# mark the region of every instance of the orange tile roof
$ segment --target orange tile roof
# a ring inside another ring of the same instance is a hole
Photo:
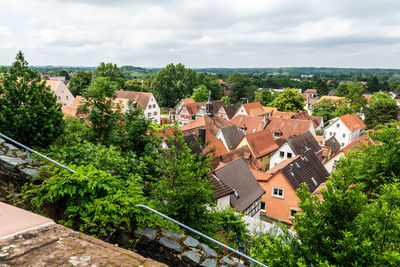
[[[245,132],[247,133],[251,133],[255,131],[261,131],[264,125],[264,120],[262,117],[252,116],[243,115],[239,115],[235,117],[234,117],[230,122],[240,128],[244,129],[246,128]]]
[[[198,103],[192,102],[194,103],[186,103],[185,105],[186,109],[190,116],[195,116],[197,112],[200,108],[202,105],[202,103]]]
[[[270,117],[268,123],[265,128],[269,130],[274,133],[278,131],[281,135],[280,138],[287,139],[292,136],[301,134],[311,130],[309,129],[314,126],[312,121],[305,120],[291,119],[278,118],[276,117]]]
[[[185,98],[183,99],[182,100],[182,101],[184,104],[195,103],[194,99],[189,98]]]
[[[316,136],[316,139],[318,143],[323,144],[324,138],[323,136]]]
[[[249,146],[253,152],[255,157],[259,158],[268,154],[278,149],[278,146],[275,141],[272,134],[269,130],[265,130],[263,131],[247,134],[245,137]]]
[[[308,89],[304,91],[304,93],[317,94],[317,89]]]
[[[367,102],[368,100],[368,103],[373,95],[371,94],[363,94],[363,97],[366,98]]]
[[[272,176],[272,175],[267,173],[263,171],[261,171],[255,170],[250,168],[250,169],[257,181],[265,182],[269,180]]]
[[[60,82],[63,82],[60,80],[46,80],[46,86],[50,87],[50,88],[53,92],[57,89],[57,85],[58,86]]]
[[[359,117],[355,114],[347,114],[340,117],[341,120],[352,133],[358,129],[362,129],[366,128],[366,126]]]
[[[62,106],[62,111],[64,115],[65,116],[69,116],[67,115],[74,117],[75,117],[77,112],[77,109],[72,107]]]
[[[229,121],[225,120],[225,119],[218,116],[209,117],[208,115],[203,115],[205,116],[200,117],[193,121],[181,127],[182,131],[193,129],[193,128],[204,127],[206,126],[210,128],[212,134],[216,135],[219,129],[224,128],[222,127],[232,126],[233,124]]]
[[[272,114],[278,111],[276,107],[265,107],[263,106],[264,111],[268,113],[272,113]]]
[[[152,93],[142,92],[137,92],[118,90],[120,91],[116,91],[117,98],[127,99],[135,101],[139,104],[141,105],[143,111],[145,110],[147,106],[150,99],[153,95]]]
[[[253,102],[255,103],[251,103],[243,104],[243,108],[244,108],[248,115],[251,115],[251,110],[260,109],[258,110],[264,111],[263,106],[259,103],[261,102]]]
[[[339,101],[347,99],[344,97],[334,96],[330,96],[324,95],[326,96],[322,96],[318,102],[323,101],[321,100],[326,100],[335,101],[339,100]]]
[[[222,162],[224,163],[228,163],[238,158],[243,158],[250,169],[254,169],[257,170],[261,169],[261,167],[256,160],[250,160],[251,157],[253,157],[250,149],[247,145],[236,149],[224,154],[219,155],[214,157],[212,163],[212,169],[216,169]]]
[[[341,150],[346,154],[349,153],[351,151],[355,151],[359,149],[360,149],[361,145],[366,145],[368,146],[375,143],[370,139],[367,135],[363,134],[363,135],[356,139],[356,140],[349,144]]]
[[[297,113],[291,112],[287,112],[277,111],[275,112],[274,112],[272,116],[275,117],[290,119],[293,118],[291,117]]]

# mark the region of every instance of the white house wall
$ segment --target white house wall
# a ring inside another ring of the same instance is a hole
[[[217,202],[216,205],[218,207],[225,208],[223,207],[229,206],[230,208],[230,195],[228,195],[221,198],[219,198],[215,201]]]
[[[161,115],[160,112],[160,108],[157,102],[154,97],[152,95],[144,111],[145,117],[151,119],[153,123],[157,123],[160,124]]]
[[[237,109],[237,111],[233,117],[233,118],[239,115],[248,115],[246,111],[243,106],[243,104],[239,109],[238,111]]]
[[[341,151],[340,152],[326,162],[324,164],[325,167],[330,174],[332,173],[333,169],[334,165],[335,167],[338,160],[339,162],[340,158],[345,154]]]
[[[272,168],[279,164],[281,162],[287,159],[288,159],[287,154],[288,153],[292,153],[292,157],[296,156],[295,155],[293,151],[288,144],[289,143],[285,143],[277,150],[271,155],[270,162],[270,168]],[[280,152],[284,152],[284,156],[282,157],[280,157]]]
[[[341,145],[341,149],[342,148],[349,144],[354,136],[355,135],[351,136],[352,134],[351,132],[346,126],[340,119],[338,119],[325,128],[324,135],[325,140],[329,139],[330,137],[335,136],[335,137]],[[337,124],[338,125],[340,126],[338,128]]]

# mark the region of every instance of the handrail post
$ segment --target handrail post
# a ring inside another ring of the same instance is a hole
[[[29,151],[30,150],[26,149],[26,155],[28,164],[30,164],[31,163]]]

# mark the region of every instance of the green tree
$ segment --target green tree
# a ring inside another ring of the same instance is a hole
[[[195,88],[194,87],[193,93],[191,97],[196,102],[206,102],[208,98],[209,92],[209,91],[205,85],[200,85]]]
[[[140,81],[136,79],[134,79],[126,81],[124,85],[124,89],[127,91],[142,92],[146,92],[147,90],[146,86]]]
[[[4,75],[0,84],[0,91],[4,93],[4,96],[0,98],[0,132],[30,147],[48,147],[63,131],[64,126],[63,115],[60,104],[57,104],[56,96],[51,92],[50,88],[45,86],[45,81],[42,80],[40,73],[29,68],[21,51],[16,55],[16,60]]]
[[[115,103],[116,95],[115,91],[119,88],[117,83],[104,77],[98,77],[93,79],[91,85],[83,93],[83,100],[80,106],[78,107],[81,112],[88,114],[88,118],[91,122],[92,125],[93,139],[98,141],[103,144],[110,144],[114,142],[115,132],[118,128],[118,123],[121,118],[120,107]]]
[[[215,74],[198,73],[197,76],[197,84],[198,86],[202,85],[206,86],[207,90],[210,91],[211,91],[211,96],[213,100],[217,100],[221,99],[222,93],[220,84],[218,82],[218,76],[214,75]]]
[[[325,126],[329,124],[329,120],[333,119],[334,117],[334,113],[337,108],[340,104],[340,101],[332,101],[327,99],[323,99],[314,105],[312,109],[312,115],[315,116],[322,116],[324,121]]]
[[[327,95],[329,91],[329,89],[326,81],[325,81],[320,78],[318,78],[315,82],[315,87],[319,96]]]
[[[105,64],[104,62],[101,62],[98,67],[94,70],[93,75],[94,78],[103,77],[108,78],[110,81],[117,82],[120,88],[123,88],[125,82],[123,74],[120,68],[118,68],[116,64],[109,63]]]
[[[275,107],[277,107],[279,111],[292,112],[297,112],[300,110],[304,110],[304,106],[305,104],[304,100],[304,96],[295,89],[287,88],[287,89],[280,93],[278,95],[270,104],[270,106]]]
[[[350,102],[351,107],[354,112],[358,112],[359,111],[365,106],[367,102],[364,96],[363,97],[364,87],[355,79],[354,81],[350,83],[346,83],[344,82],[340,83],[335,94],[335,95],[345,97],[350,100],[351,104]]]
[[[378,78],[375,76],[371,76],[370,78],[369,76],[367,83],[368,81],[367,88],[368,92],[372,92],[371,93],[379,91],[380,87],[380,83]]]
[[[172,63],[161,69],[154,77],[151,87],[151,89],[157,100],[160,106],[172,108],[179,102],[181,98],[187,98],[191,96],[196,85],[196,73],[194,70],[185,68],[183,64],[180,63],[176,65],[172,64]]]
[[[88,71],[83,71],[79,70],[73,73],[68,86],[70,91],[74,96],[81,95],[82,92],[90,85],[92,78],[92,73]]]
[[[385,124],[393,120],[398,120],[399,109],[395,100],[394,100],[389,96],[385,94],[377,92],[371,99],[369,107],[364,108],[365,118],[364,122],[366,123],[368,129],[374,128],[380,124]]]
[[[171,148],[160,152],[156,163],[159,179],[155,184],[154,193],[154,197],[158,202],[159,210],[177,220],[192,227],[201,226],[206,218],[207,209],[206,205],[213,205],[213,187],[208,174],[210,171],[211,157],[197,153],[193,153],[191,148],[185,142],[181,133],[175,132],[174,136],[170,136],[167,141],[170,144]]]
[[[278,95],[275,91],[271,90],[263,90],[261,91],[255,92],[255,97],[254,101],[256,102],[260,102],[262,104],[260,105],[266,106],[270,104]]]
[[[70,76],[68,71],[64,69],[59,72],[59,76],[64,76],[66,80],[70,80]]]

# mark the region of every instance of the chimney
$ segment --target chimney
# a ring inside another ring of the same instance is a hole
[[[201,142],[201,145],[204,145],[206,141],[206,129],[204,128],[200,128],[198,131],[198,136]]]

